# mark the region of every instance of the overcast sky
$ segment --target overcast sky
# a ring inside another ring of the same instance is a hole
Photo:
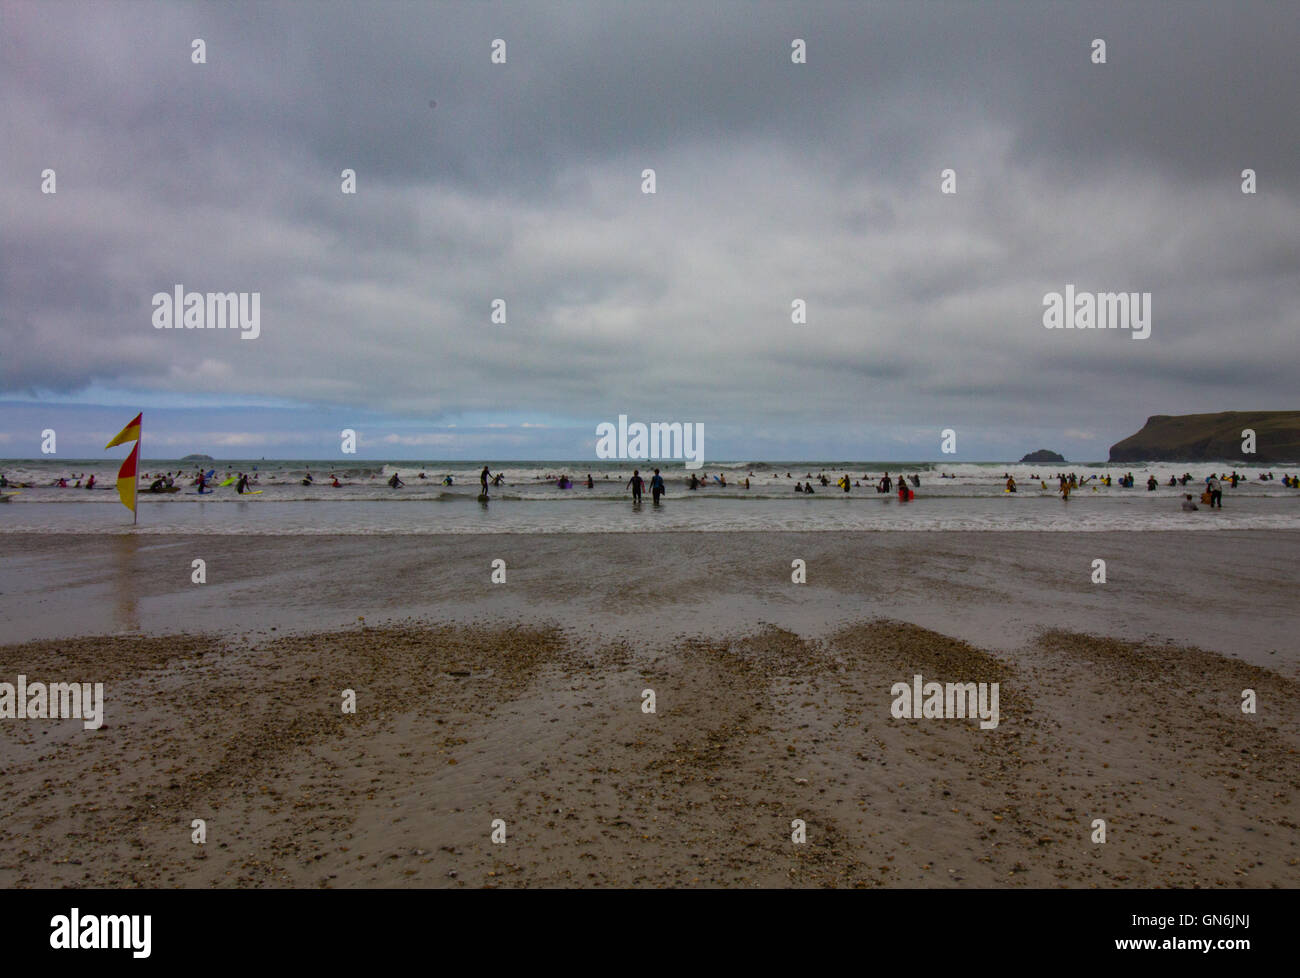
[[[758,3],[634,2],[281,3],[1,2],[0,13],[0,457],[36,457],[42,428],[58,431],[60,456],[93,456],[136,410],[146,410],[146,455],[334,457],[343,426],[358,430],[361,456],[396,458],[594,458],[595,425],[618,418],[704,423],[706,459],[940,459],[940,430],[955,428],[959,459],[1012,459],[1039,447],[1096,460],[1153,414],[1296,408],[1300,325],[1300,6],[1290,2]],[[1152,335],[1043,328],[1043,296],[1070,283],[1082,290],[1152,292]],[[151,297],[180,283],[188,290],[260,292],[261,335],[152,328]],[[1258,172],[1258,194],[1241,193],[1244,168]],[[807,64],[791,63],[792,39],[807,41]],[[942,169],[956,171],[957,194],[940,193]],[[489,322],[495,298],[507,301],[507,324]],[[343,169],[357,171],[357,194],[340,192]],[[791,323],[792,300],[807,301],[807,324]],[[1093,38],[1106,40],[1106,64],[1091,63]],[[642,194],[643,169],[656,170],[657,194]],[[57,194],[40,192],[44,169],[56,171]],[[207,64],[191,63],[193,39],[205,40]],[[506,64],[491,63],[493,39],[506,41]]]

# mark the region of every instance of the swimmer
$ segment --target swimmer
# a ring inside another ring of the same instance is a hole
[[[400,479],[398,473],[394,472],[392,476],[388,481],[389,486],[394,489],[404,487],[404,483]]]

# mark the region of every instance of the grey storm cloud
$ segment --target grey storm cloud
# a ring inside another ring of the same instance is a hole
[[[574,3],[7,3],[0,14],[0,397],[60,399],[93,388],[351,406],[397,419],[448,422],[469,413],[565,419],[578,426],[624,413],[680,416],[757,432],[783,448],[828,425],[847,447],[869,430],[884,445],[901,430],[961,423],[1005,435],[1018,427],[1128,435],[1152,412],[1292,407],[1300,246],[1300,104],[1294,80],[1300,13],[1280,3]],[[1095,291],[1151,291],[1155,315],[1150,339],[1043,330],[1042,296],[1069,283]],[[149,297],[178,283],[197,291],[260,291],[262,336],[152,330]],[[507,300],[508,324],[488,323],[492,299]],[[1259,195],[1240,193],[1242,169],[1258,171]],[[39,173],[57,170],[58,194],[40,194]],[[808,64],[790,62],[791,39],[807,40]],[[956,170],[957,194],[939,193],[939,172]],[[1089,62],[1091,39],[1106,40],[1107,64]],[[358,194],[339,192],[344,168],[357,170]],[[807,300],[808,325],[790,323],[795,298]],[[507,64],[490,63],[492,39],[507,41]],[[207,64],[190,63],[191,39],[206,41]],[[645,167],[656,169],[658,193],[639,192]]]

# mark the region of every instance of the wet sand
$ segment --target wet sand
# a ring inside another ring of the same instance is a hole
[[[41,638],[0,648],[0,679],[104,681],[105,727],[87,732],[78,721],[0,720],[0,886],[764,886],[1295,887],[1300,880],[1295,818],[1300,740],[1294,646],[1285,643],[1296,581],[1278,535],[1217,534],[1136,544],[1063,534],[679,535],[628,538],[552,537],[435,540],[319,541],[283,538],[178,540],[80,563],[59,539],[34,538],[5,564],[6,627],[49,629]],[[969,719],[900,720],[891,716],[891,686],[918,673],[937,681],[1000,683],[1000,725],[990,730]],[[40,596],[41,569],[60,562],[79,570]],[[374,574],[350,585],[332,570],[349,554]],[[189,560],[207,552],[209,585],[189,584]],[[1093,553],[1108,558],[1108,585],[1090,584]],[[792,558],[808,559],[808,585],[789,583]],[[508,560],[508,583],[490,584],[493,557]],[[1014,601],[1007,579],[1035,580],[1029,595]],[[1195,569],[1160,577],[1170,552]],[[136,595],[114,600],[112,582],[137,581]],[[1242,689],[1256,690],[1259,713],[1241,713]],[[341,712],[341,690],[356,690],[357,713]],[[194,818],[206,820],[207,843],[191,843]],[[793,819],[806,822],[807,843],[791,841]],[[1106,820],[1107,842],[1092,842],[1094,819]],[[1221,574],[1225,559],[1245,567],[1241,579]],[[655,690],[656,713],[642,712],[643,690]],[[504,820],[505,843],[491,841],[494,819]],[[121,544],[78,537],[79,548]]]
[[[166,634],[187,630],[221,634],[324,629],[407,618],[462,624],[483,620],[556,624],[635,642],[739,633],[767,623],[807,637],[822,637],[844,624],[879,617],[908,621],[990,649],[1019,647],[1049,627],[1136,640],[1166,640],[1207,648],[1300,678],[1294,596],[1300,583],[1300,531],[1220,531],[1127,533],[985,532],[571,534],[388,536],[149,536],[10,534],[0,537],[0,633],[8,641],[110,634]],[[791,585],[791,561],[806,561],[807,584]],[[191,584],[193,559],[206,562],[207,584]],[[507,584],[492,584],[492,561],[506,561]],[[1107,584],[1092,583],[1094,559],[1106,560]]]

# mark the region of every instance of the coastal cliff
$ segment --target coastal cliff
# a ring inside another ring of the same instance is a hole
[[[1151,416],[1141,430],[1110,447],[1109,458],[1111,462],[1174,461],[1225,461],[1267,464],[1300,460],[1300,411],[1262,411],[1258,412],[1228,412],[1172,416],[1161,415]],[[1244,429],[1255,431],[1255,454],[1242,453]]]

